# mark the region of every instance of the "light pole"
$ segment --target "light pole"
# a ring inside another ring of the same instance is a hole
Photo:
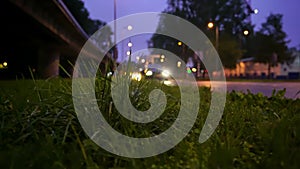
[[[117,36],[116,38],[116,33],[117,29],[116,31],[117,25],[116,21],[117,15],[116,17],[117,13],[117,0],[114,0],[114,47],[113,56],[116,61],[118,57],[117,54],[118,56],[117,51],[117,46],[116,42]]]
[[[132,25],[128,25],[128,26],[123,28],[121,36],[122,36],[123,38],[124,34],[125,33],[126,36],[126,33],[124,31],[126,30],[129,31],[133,30],[133,26]],[[124,61],[124,55],[123,57],[124,53],[124,41],[122,41],[122,51],[121,58],[122,56],[122,61]],[[130,51],[126,51],[126,55],[129,56],[129,52],[132,52]],[[131,39],[129,41],[132,45],[131,40]]]
[[[129,55],[131,58],[132,51],[132,47],[133,45],[130,39],[128,43],[129,44],[127,44],[129,48]]]
[[[215,47],[218,52],[219,44],[219,28],[216,24],[216,27],[213,22],[209,22],[208,24],[208,28],[211,29],[214,27],[215,27]]]
[[[218,53],[219,47],[219,28],[217,24],[215,26],[213,22],[209,22],[207,26],[208,26],[209,29],[211,29],[215,27],[215,48]],[[215,63],[215,69],[216,69],[215,71],[219,70],[218,69],[218,61],[216,58]]]
[[[133,43],[132,43],[130,39],[129,42],[127,44],[128,48],[129,46],[129,51],[126,52],[127,56],[129,57],[128,61],[131,62],[132,50]]]

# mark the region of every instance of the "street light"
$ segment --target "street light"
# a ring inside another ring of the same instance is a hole
[[[128,27],[123,27],[122,33],[122,37],[125,35],[123,35],[126,30],[128,31],[132,31],[133,30],[133,26],[131,25],[126,26]],[[128,41],[127,45],[130,49],[133,45],[131,41],[131,39],[129,39],[129,43]],[[124,41],[122,41],[122,60],[124,60],[123,56],[124,48]],[[130,51],[126,51],[127,56],[129,56],[131,53],[131,48]]]
[[[132,48],[133,44],[131,41],[131,39],[129,39],[129,41],[127,45],[129,48],[129,55],[128,55],[130,58],[131,61]],[[130,31],[134,28],[130,25],[128,25],[127,28],[128,31]]]
[[[130,49],[133,45],[131,41],[128,42],[128,46]]]
[[[249,35],[249,31],[248,30],[244,30],[243,34],[246,36]]]
[[[215,35],[216,33],[215,37],[216,35],[215,46],[216,50],[218,51],[219,43],[219,29],[217,25],[215,27]],[[207,26],[208,26],[209,29],[212,29],[214,27],[214,23],[213,22],[209,22]]]
[[[117,59],[117,49],[116,44],[117,46],[116,41],[117,40],[116,33],[117,25],[116,21],[117,13],[117,4],[116,0],[114,0],[114,40],[115,46],[113,51],[113,55],[114,59],[118,60]]]
[[[160,62],[162,62],[162,64],[165,60],[165,55],[161,55],[160,58]]]
[[[127,30],[131,31],[133,28],[131,25],[128,25],[127,28]]]
[[[181,61],[178,61],[177,64],[178,69],[180,66],[181,68],[181,63],[182,65]]]
[[[215,42],[215,48],[218,53],[219,45],[219,28],[216,23],[215,28],[215,39],[216,37]],[[209,22],[208,24],[208,28],[211,29],[214,27],[214,23],[213,22]],[[217,59],[215,60],[216,64],[215,62],[216,69],[217,71],[218,67],[218,60]]]
[[[211,22],[208,23],[208,28],[210,28],[210,29],[214,27],[214,24]]]
[[[127,52],[127,54],[130,58],[128,59],[131,60],[132,48],[133,44],[132,44],[131,40],[129,40],[128,44],[127,44],[129,48],[129,56]]]

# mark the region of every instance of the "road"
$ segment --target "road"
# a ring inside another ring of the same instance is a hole
[[[228,81],[230,82],[226,82],[228,91],[233,91],[233,90],[237,91],[241,91],[245,93],[247,93],[247,89],[248,89],[253,93],[261,93],[265,95],[266,96],[271,96],[274,89],[277,90],[281,90],[285,88],[286,92],[285,97],[294,99],[296,98],[300,98],[300,82],[232,82]],[[210,87],[211,85],[210,81],[198,81],[198,86],[203,86]],[[212,82],[216,87],[217,88],[220,83],[221,82]]]

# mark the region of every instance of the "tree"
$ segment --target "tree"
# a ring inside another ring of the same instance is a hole
[[[88,35],[92,35],[94,33],[100,28],[105,25],[105,22],[103,22],[99,20],[94,20],[89,17],[89,13],[87,9],[85,8],[84,3],[82,0],[63,0],[66,5],[72,14],[78,22]]]
[[[106,27],[101,31],[101,35],[100,32],[97,32],[100,28],[104,26],[106,23],[99,20],[94,20],[90,18],[88,10],[85,8],[84,3],[82,0],[63,0],[66,5],[72,14],[80,25],[89,36],[94,35],[92,34],[96,33],[93,37],[95,42],[103,53],[105,51],[109,49],[110,49],[108,53],[107,52],[102,62],[106,62],[106,67],[110,67],[110,69],[113,69],[115,63],[111,63],[117,60],[117,55],[112,54],[116,47],[117,46],[111,46],[113,45],[111,39],[112,32],[110,28]],[[104,69],[104,65],[100,68]],[[103,73],[107,70],[102,70]]]
[[[168,7],[164,12],[178,16],[185,19],[189,21],[195,25],[200,29],[210,38],[213,43],[215,42],[215,38],[214,31],[207,28],[207,23],[211,21],[218,26],[220,34],[219,42],[220,46],[225,44],[225,46],[219,48],[219,52],[221,59],[225,63],[224,65],[225,67],[234,68],[236,64],[237,59],[241,58],[243,53],[241,49],[240,43],[242,36],[243,30],[252,28],[250,21],[247,19],[253,10],[249,10],[249,5],[243,0],[217,0],[213,1],[209,0],[168,0]],[[152,47],[163,48],[171,51],[176,54],[180,53],[184,61],[187,61],[189,57],[192,57],[193,53],[188,48],[182,49],[185,46],[178,46],[177,43],[178,40],[159,35],[154,35],[151,39]],[[158,29],[173,29],[175,28],[166,28],[164,19],[161,19]]]
[[[287,45],[288,45],[289,41],[287,40],[287,36],[285,32],[283,31],[282,26],[282,19],[283,15],[279,14],[270,14],[267,18],[266,22],[263,23],[261,28],[258,33],[256,33],[254,40],[255,40],[257,48],[255,52],[255,60],[258,62],[264,63],[268,64],[269,69],[268,70],[268,74],[270,77],[270,68],[278,63],[283,63],[285,62],[289,64],[294,58],[293,54],[290,51]]]
[[[234,69],[236,66],[237,60],[241,58],[243,54],[243,50],[239,49],[239,44],[236,39],[233,38],[229,35],[225,33],[221,36],[220,37],[219,54],[224,67],[231,69]]]

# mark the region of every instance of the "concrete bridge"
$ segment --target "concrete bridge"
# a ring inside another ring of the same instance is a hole
[[[75,19],[62,1],[63,0],[5,0],[1,2],[1,8],[0,12],[1,24],[0,32],[1,36],[0,41],[0,62],[7,62],[6,69],[0,69],[0,80],[3,79],[19,77],[30,77],[30,70],[39,77],[46,78],[61,75],[63,75],[63,71],[60,71],[59,65],[62,65],[70,74],[72,71],[72,67],[68,62],[74,63],[81,48],[88,38],[88,36]]]

